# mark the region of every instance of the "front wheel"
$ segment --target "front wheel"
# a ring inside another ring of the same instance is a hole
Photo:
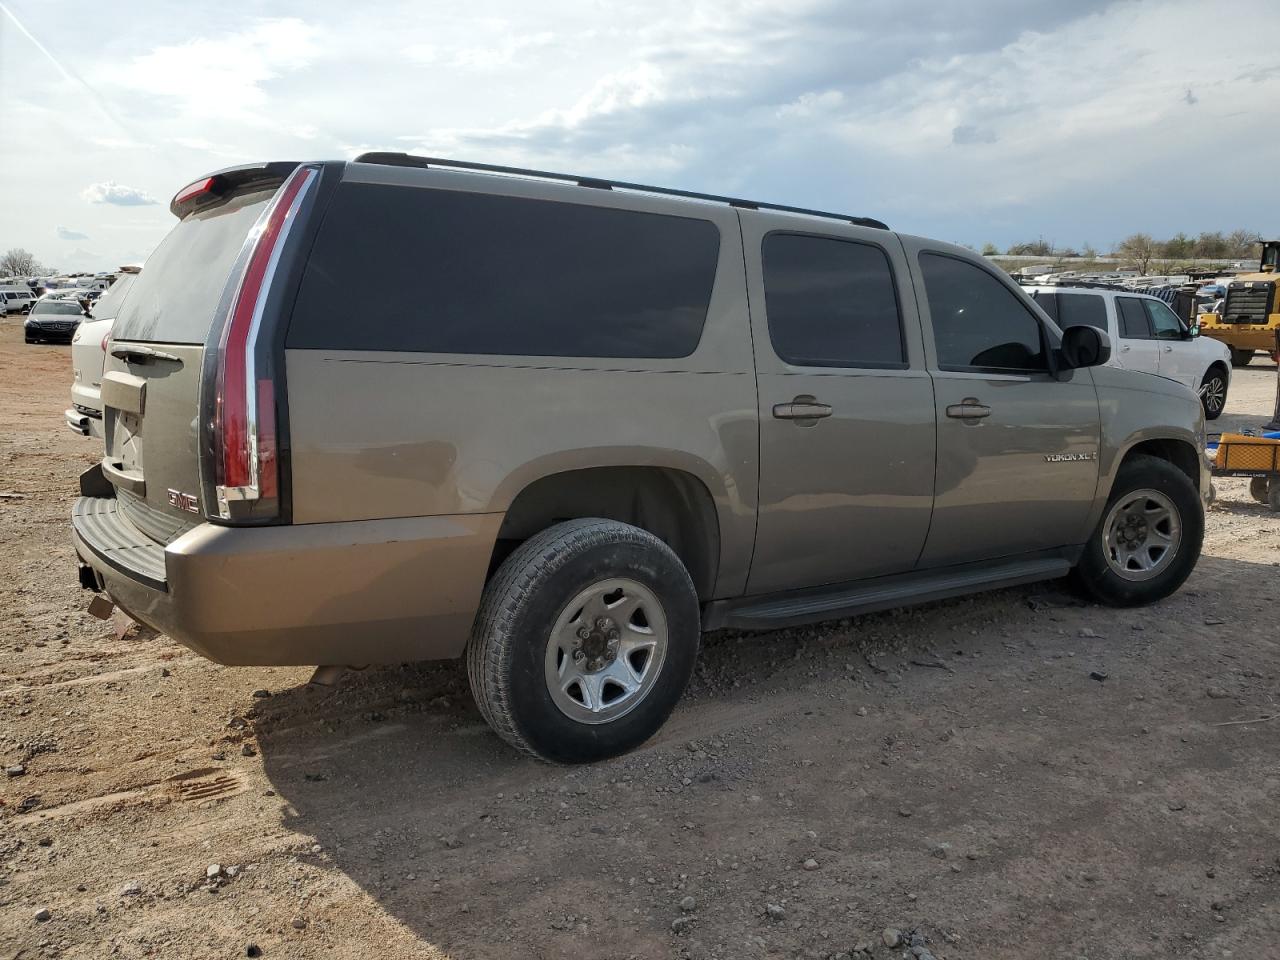
[[[1200,498],[1191,480],[1170,462],[1139,454],[1126,461],[1118,471],[1101,520],[1073,573],[1076,580],[1093,599],[1114,606],[1136,606],[1163,599],[1178,589],[1189,576],[1200,555],[1204,530],[1204,515]]]
[[[1224,410],[1227,396],[1227,380],[1224,371],[1220,368],[1215,366],[1205,373],[1200,389],[1200,395],[1204,411],[1205,419],[1210,421],[1218,419]]]
[[[699,600],[687,570],[669,547],[643,529],[599,518],[560,522],[526,541],[502,564],[485,590],[467,651],[469,682],[480,711],[494,731],[511,745],[544,760],[567,763],[591,762],[624,753],[649,739],[669,716],[692,674],[700,638]]]

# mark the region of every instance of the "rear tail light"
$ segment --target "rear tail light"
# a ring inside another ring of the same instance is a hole
[[[249,250],[217,348],[212,424],[213,492],[217,517],[228,520],[265,520],[279,515],[279,474],[275,393],[269,353],[258,341],[262,315],[281,250],[302,203],[317,175],[315,168],[298,167],[281,186],[246,240]]]

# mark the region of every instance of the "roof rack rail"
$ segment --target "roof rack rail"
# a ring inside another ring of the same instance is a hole
[[[368,152],[355,157],[355,162],[420,168],[439,167],[529,177],[575,184],[582,187],[607,190],[618,189],[721,203],[740,209],[756,209],[792,213],[847,222],[855,225],[887,230],[888,226],[880,220],[797,207],[649,185],[529,169],[428,157],[422,157],[396,152]]]

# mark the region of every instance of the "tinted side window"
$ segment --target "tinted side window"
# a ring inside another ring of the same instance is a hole
[[[761,248],[770,340],[778,356],[789,363],[799,365],[857,367],[905,367],[905,357],[898,304],[890,263],[884,251],[874,245],[832,238],[778,233],[767,235]]]
[[[288,347],[509,355],[661,358],[688,357],[699,343],[714,282],[719,248],[719,229],[709,221],[572,204],[435,189],[343,184],[327,211],[305,272],[287,339]],[[372,286],[353,278],[380,278]]]
[[[984,270],[965,261],[940,254],[922,253],[920,259],[929,305],[939,366],[948,369],[1000,370],[1021,372],[1046,370],[1047,366],[1042,343],[1040,322],[1001,282]]]
[[[1154,335],[1156,339],[1181,340],[1183,336],[1183,327],[1174,311],[1162,301],[1145,299],[1141,302],[1148,315]]]
[[[1057,294],[1051,292],[1041,291],[1035,291],[1031,295],[1036,302],[1055,323],[1059,323],[1060,327]]]
[[[1152,339],[1152,332],[1149,320],[1140,300],[1132,297],[1117,297],[1116,301],[1119,323],[1120,337],[1134,339]]]
[[[1059,314],[1058,323],[1064,329],[1071,326],[1084,325],[1092,326],[1104,332],[1108,330],[1106,307],[1103,297],[1095,294],[1059,293],[1058,298]]]

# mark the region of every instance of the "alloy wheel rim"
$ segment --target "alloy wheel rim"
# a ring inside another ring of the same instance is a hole
[[[1215,412],[1221,410],[1225,404],[1225,397],[1226,389],[1225,384],[1220,377],[1214,377],[1205,383],[1202,393],[1206,407]]]
[[[573,720],[588,724],[612,722],[635,709],[653,689],[665,659],[669,637],[667,618],[656,593],[630,578],[611,578],[597,582],[579,592],[560,611],[548,639],[544,662],[544,674],[549,694],[559,710]]]
[[[1182,527],[1179,512],[1170,499],[1160,491],[1145,488],[1125,495],[1113,504],[1104,522],[1104,554],[1109,567],[1121,578],[1132,581],[1144,581],[1154,578],[1168,568],[1177,554],[1182,539]]]

